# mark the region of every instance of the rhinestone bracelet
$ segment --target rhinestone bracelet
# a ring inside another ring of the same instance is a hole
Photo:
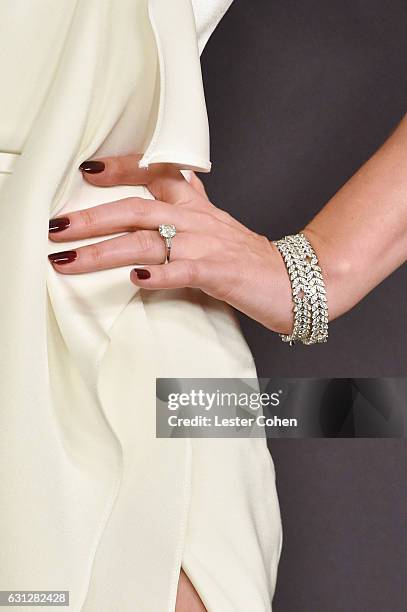
[[[316,254],[309,241],[303,233],[291,235],[274,242],[283,258],[290,278],[292,291],[294,319],[293,331],[290,335],[280,334],[281,339],[291,345],[298,341],[307,345],[326,342],[328,338],[328,310],[325,285]]]

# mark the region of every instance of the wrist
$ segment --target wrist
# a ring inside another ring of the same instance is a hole
[[[356,302],[351,300],[351,293],[348,289],[348,280],[350,276],[351,268],[351,264],[332,239],[326,237],[321,234],[310,225],[308,225],[301,231],[309,240],[317,255],[322,272],[326,289],[329,315],[329,320],[332,321],[352,308]]]
[[[291,334],[281,334],[281,339],[291,345],[300,342],[306,345],[319,344],[327,342],[328,336],[328,313],[326,289],[318,257],[309,240],[303,233],[289,234],[274,242],[284,261],[291,284],[292,297],[294,316],[294,324]]]
[[[267,238],[270,250],[270,277],[268,291],[272,301],[272,307],[268,309],[269,311],[264,323],[268,328],[277,333],[284,334],[290,334],[293,328],[294,319],[293,314],[293,307],[291,285],[284,261],[276,245]]]

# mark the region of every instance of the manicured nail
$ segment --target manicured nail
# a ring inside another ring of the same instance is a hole
[[[63,251],[49,254],[48,257],[51,263],[54,263],[60,265],[73,262],[77,257],[77,251],[73,250]]]
[[[151,276],[149,270],[137,268],[133,270],[136,274],[139,280],[146,280],[150,278]]]
[[[97,174],[103,172],[105,169],[105,163],[101,161],[84,161],[84,162],[80,164],[79,169],[84,172],[91,174]]]
[[[70,222],[69,218],[65,217],[57,217],[55,218],[50,220],[49,223],[49,231],[50,233],[54,233],[62,231],[66,229],[70,226]]]

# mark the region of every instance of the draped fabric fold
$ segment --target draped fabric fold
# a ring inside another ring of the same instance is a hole
[[[165,0],[149,0],[149,14],[156,40],[160,75],[160,99],[155,129],[148,148],[140,162],[140,167],[147,167],[151,163],[175,163],[183,167],[208,172],[211,167],[209,159],[209,134],[207,117],[199,59],[199,54],[194,23],[194,16],[190,2],[169,2]]]
[[[252,358],[229,308],[192,290],[144,294],[129,282],[129,267],[75,276],[56,274],[46,257],[59,246],[48,241],[48,217],[131,196],[152,197],[144,187],[95,188],[84,181],[77,167],[86,158],[142,151],[142,165],[162,162],[209,172],[209,136],[193,10],[190,0],[77,0],[58,4],[45,0],[41,11],[6,0],[0,9],[5,25],[1,42],[9,49],[7,60],[0,54],[0,67],[5,83],[14,84],[22,62],[18,52],[13,64],[13,46],[26,49],[27,79],[19,84],[26,107],[0,101],[0,116],[7,114],[16,131],[10,134],[17,159],[0,158],[7,167],[0,185],[0,271],[4,295],[0,303],[0,542],[0,589],[70,590],[70,609],[75,612],[129,612],[174,611],[180,565],[186,563],[209,608],[217,612],[221,589],[211,571],[211,553],[191,528],[191,522],[205,520],[193,470],[199,465],[222,499],[223,479],[240,466],[245,482],[233,489],[238,515],[253,523],[243,541],[259,569],[247,577],[242,607],[250,600],[258,611],[269,610],[268,602],[273,591],[280,538],[278,507],[273,482],[273,470],[262,441],[230,441],[226,455],[218,440],[194,446],[187,440],[155,439],[155,376],[256,376]],[[251,477],[257,490],[269,474],[267,507],[246,509]],[[42,64],[42,84],[29,90],[29,76]],[[0,128],[0,151],[10,150],[9,134]],[[235,523],[221,513],[220,526],[227,533]],[[219,550],[227,565],[229,533]],[[246,566],[242,560],[237,573],[230,571],[224,580],[232,582]],[[63,244],[65,250],[93,242],[88,240]],[[266,542],[259,550],[256,530],[260,526]],[[221,612],[238,611],[233,599]],[[271,510],[275,520],[269,527],[266,513]],[[19,32],[10,27],[21,22],[27,25]],[[249,476],[248,464],[259,474]],[[52,49],[52,62],[43,63]],[[199,342],[202,355],[194,353]],[[238,545],[236,559],[243,554]]]
[[[202,52],[210,37],[228,9],[234,0],[192,0],[197,27],[198,44],[200,52]]]

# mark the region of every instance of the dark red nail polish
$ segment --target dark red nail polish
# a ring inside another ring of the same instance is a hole
[[[105,163],[101,161],[84,161],[84,162],[80,164],[79,169],[84,172],[91,174],[97,174],[103,172],[105,169]]]
[[[151,276],[150,272],[148,270],[144,269],[134,269],[134,271],[139,279],[142,280],[146,280],[150,278]]]
[[[54,263],[59,265],[73,262],[77,257],[77,251],[73,250],[63,251],[49,254],[48,257],[51,263]]]
[[[68,217],[56,217],[58,218],[51,219],[49,222],[49,231],[50,233],[54,233],[62,231],[66,229],[70,226],[70,221]]]

